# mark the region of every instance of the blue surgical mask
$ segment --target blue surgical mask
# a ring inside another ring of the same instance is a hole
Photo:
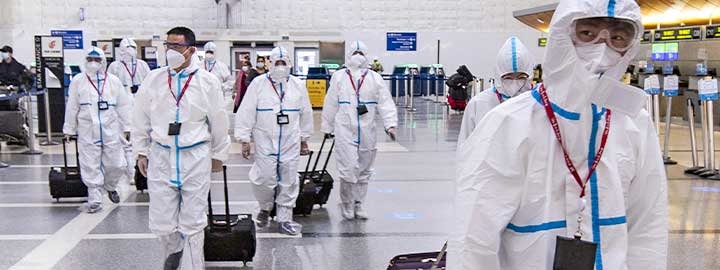
[[[2,52],[1,51],[0,56],[3,59],[1,60],[5,60],[9,58],[10,58],[10,56],[8,52]]]

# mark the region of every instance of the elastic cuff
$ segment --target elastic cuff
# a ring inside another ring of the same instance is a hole
[[[228,154],[226,153],[215,153],[212,155],[212,159],[213,159],[225,162],[228,158]]]

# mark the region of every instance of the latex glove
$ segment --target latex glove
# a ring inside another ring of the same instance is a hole
[[[301,145],[300,154],[302,156],[309,155],[310,152],[309,149],[308,143],[305,141],[301,141]]]
[[[250,143],[244,142],[242,144],[242,154],[243,158],[248,159],[249,159],[251,151],[250,150]]]
[[[142,155],[139,155],[137,161],[137,165],[140,172],[144,177],[147,177],[148,161],[147,157]]]
[[[72,136],[73,135],[65,134],[64,137],[64,142],[70,143]]]
[[[386,130],[386,134],[389,136],[392,141],[396,141],[396,131],[395,127],[391,127]]]
[[[223,162],[219,160],[213,159],[212,160],[212,167],[211,171],[214,172],[222,172],[223,166]]]

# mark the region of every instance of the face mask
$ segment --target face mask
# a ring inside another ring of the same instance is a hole
[[[351,56],[350,63],[349,61],[349,66],[355,68],[361,68],[365,66],[366,61],[367,61],[365,56],[358,54],[354,54],[356,55]]]
[[[209,62],[211,62],[215,60],[215,57],[213,53],[206,53],[205,55],[205,59]]]
[[[90,74],[94,74],[100,70],[100,63],[96,62],[92,61],[94,62],[86,62],[85,67],[87,73]]]
[[[601,43],[599,44],[595,44],[584,46],[579,46],[575,48],[579,59],[586,69],[592,73],[599,74],[607,71],[618,64],[622,57],[620,53],[611,48],[605,43]]]
[[[270,78],[271,76],[272,80],[278,82],[287,80],[290,71],[288,66],[276,66],[270,73]]]
[[[263,62],[258,62],[257,65],[258,68],[263,68],[265,67],[265,63]]]
[[[176,69],[183,65],[186,60],[182,53],[178,52],[174,50],[167,50],[166,55],[166,59],[168,64],[171,68]]]
[[[136,58],[137,54],[137,50],[136,49],[131,47],[127,47],[125,51],[126,56],[130,59]]]
[[[10,56],[8,52],[4,52],[0,53],[0,58],[1,56],[2,60],[6,60],[6,59],[10,58]]]
[[[244,66],[240,69],[242,69],[242,71],[247,72],[249,71],[249,67],[248,66]]]
[[[502,87],[501,92],[505,95],[512,97],[513,97],[529,89],[528,85],[527,80],[502,80]]]

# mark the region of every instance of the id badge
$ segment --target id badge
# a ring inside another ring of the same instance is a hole
[[[134,85],[130,87],[131,91],[132,94],[136,94],[139,88],[139,86],[138,85]]]
[[[168,129],[168,135],[171,136],[176,136],[180,134],[181,127],[181,123],[176,122],[174,123],[170,123]]]
[[[98,101],[98,109],[102,111],[104,110],[108,110],[109,109],[109,105],[107,101]]]
[[[277,124],[280,125],[285,125],[289,124],[290,120],[288,115],[282,113],[278,113],[277,116]]]
[[[367,113],[368,113],[368,109],[367,109],[366,105],[359,105],[357,108],[358,115],[363,115]]]
[[[592,242],[584,241],[578,237],[571,238],[559,236],[557,236],[553,268],[555,270],[593,270],[596,256],[597,244]]]

